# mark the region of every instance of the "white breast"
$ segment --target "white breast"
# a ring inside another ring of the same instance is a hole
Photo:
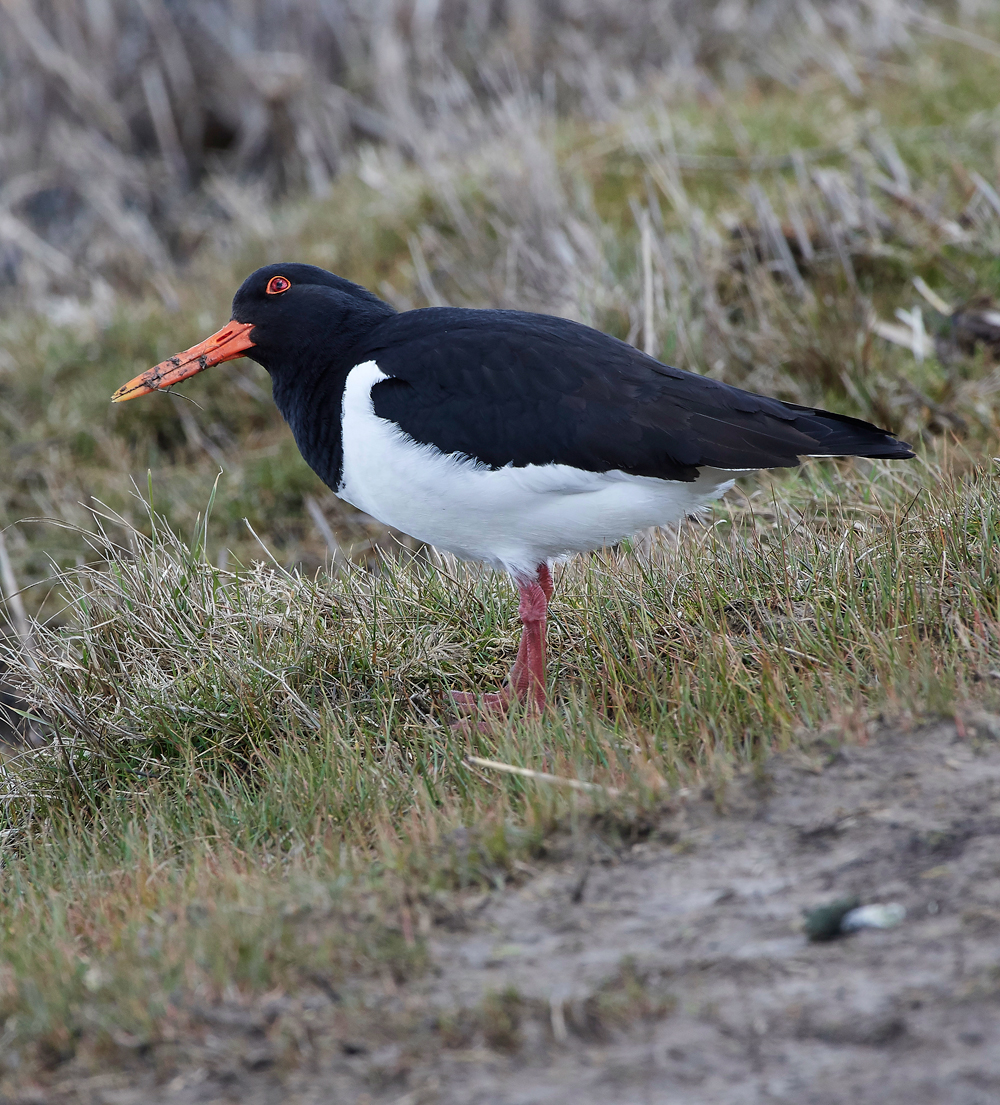
[[[595,473],[557,464],[493,470],[470,459],[414,441],[394,423],[376,416],[371,396],[373,385],[388,378],[372,360],[353,367],[346,381],[342,407],[343,473],[338,495],[380,521],[463,559],[482,560],[521,576],[559,555],[601,548],[647,527],[677,522],[732,486],[731,473],[703,467],[697,480],[690,483],[630,475],[618,471]]]

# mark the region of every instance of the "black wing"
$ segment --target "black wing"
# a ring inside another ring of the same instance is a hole
[[[858,456],[903,459],[913,455],[907,444],[861,420],[773,400],[659,363],[623,342],[570,320],[518,312],[437,308],[410,312],[387,319],[365,344],[365,358],[371,356],[391,379],[374,386],[372,396],[376,415],[396,422],[410,437],[449,453],[462,453],[493,468],[560,463],[595,472],[614,470],[681,481],[694,480],[701,465],[733,470],[796,466],[801,455]]]

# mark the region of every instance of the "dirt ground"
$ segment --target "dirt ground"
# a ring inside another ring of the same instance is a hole
[[[466,899],[461,907],[417,919],[428,934],[433,968],[417,982],[397,985],[388,977],[359,998],[321,989],[201,1011],[197,1038],[134,1056],[123,1070],[54,1081],[10,1101],[99,1105],[187,1105],[241,1101],[253,1105],[589,1105],[755,1105],[762,1104],[996,1105],[1000,1100],[1000,717],[971,712],[956,720],[909,732],[882,730],[864,742],[775,757],[763,777],[676,800],[650,838],[620,849],[595,832],[561,857],[536,863],[519,887]],[[801,932],[802,910],[850,896],[905,905],[906,920],[888,931],[868,930],[826,943],[809,942]]]

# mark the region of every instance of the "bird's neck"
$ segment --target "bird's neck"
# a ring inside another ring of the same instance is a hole
[[[339,334],[337,341],[302,349],[296,358],[282,359],[281,364],[265,364],[272,378],[273,399],[292,431],[302,456],[327,485],[336,492],[341,480],[343,457],[341,423],[343,395],[348,374],[363,356],[359,352],[365,345],[365,340],[375,327],[369,325],[357,329],[345,342]],[[376,324],[382,319],[371,319]]]
[[[322,364],[300,364],[287,373],[272,372],[273,399],[290,428],[300,452],[312,469],[335,491],[339,482],[342,465],[341,406],[346,377],[350,367],[328,363]]]

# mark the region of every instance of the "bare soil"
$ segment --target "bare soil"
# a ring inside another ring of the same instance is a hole
[[[760,1103],[996,1105],[1000,1100],[1000,716],[971,712],[912,732],[886,728],[863,743],[824,743],[773,758],[762,773],[676,800],[638,843],[614,846],[598,824],[525,871],[522,885],[417,914],[413,925],[428,938],[433,969],[416,982],[398,983],[389,976],[348,996],[318,985],[295,995],[273,995],[248,1008],[234,1002],[198,1013],[177,1040],[128,1057],[126,1041],[113,1071],[61,1076],[10,1101],[123,1105],[192,1105],[196,1102],[389,1105],[534,1105],[568,1103],[756,1105]],[[815,944],[800,931],[803,911],[853,894],[866,902],[900,902],[908,913],[899,926]]]

